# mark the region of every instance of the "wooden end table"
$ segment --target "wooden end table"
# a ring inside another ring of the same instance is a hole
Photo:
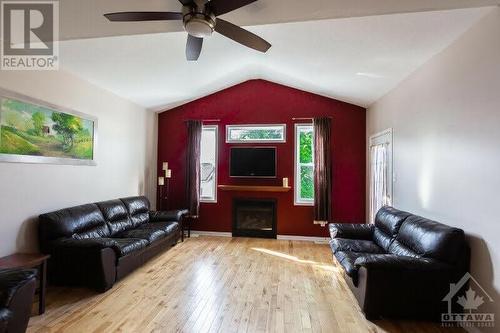
[[[0,268],[11,269],[26,269],[35,268],[38,270],[39,286],[38,290],[39,294],[39,315],[42,315],[45,311],[46,280],[46,273],[47,261],[51,255],[37,254],[14,254],[6,257],[0,258]]]
[[[187,222],[187,230],[188,232],[187,237],[190,238],[191,236],[191,231],[192,223],[200,218],[198,217],[200,216],[184,215],[184,219],[182,227],[183,230],[182,231],[183,237],[184,235],[185,225],[186,223],[184,222]]]

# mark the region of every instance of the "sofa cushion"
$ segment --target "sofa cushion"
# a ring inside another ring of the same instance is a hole
[[[145,248],[149,245],[148,241],[144,239],[132,238],[113,238],[116,244],[117,256],[122,257],[137,251],[139,251]]]
[[[110,236],[110,231],[98,206],[94,204],[85,205],[64,209],[50,213],[40,215],[39,234],[40,245],[42,251],[47,252],[50,246],[51,241],[61,238],[75,238],[80,239],[104,237]]]
[[[381,254],[386,252],[373,242],[366,240],[355,240],[351,239],[335,238],[330,241],[330,246],[333,252],[335,253],[339,251],[348,251],[355,252],[368,253]]]
[[[400,256],[412,257],[416,258],[420,258],[421,256],[410,248],[401,243],[396,239],[390,245],[388,253]]]
[[[392,207],[386,206],[383,207],[377,212],[375,220],[375,229],[373,238],[375,243],[386,251],[388,251],[391,244],[399,230],[402,224],[411,214],[403,211],[398,210]]]
[[[150,228],[152,229],[138,229],[128,230],[121,233],[114,237],[125,238],[135,238],[144,239],[148,241],[150,243],[152,243],[158,240],[166,237],[166,232],[160,229],[156,229]]]
[[[465,250],[467,247],[464,231],[460,229],[451,227],[416,215],[409,216],[401,227],[393,246],[391,248],[391,253],[398,254],[402,253],[403,248],[419,257],[430,258],[453,264],[461,261],[464,256]]]
[[[358,268],[355,264],[355,260],[366,255],[365,253],[361,253],[348,251],[339,251],[334,254],[338,261],[343,267],[346,273],[352,280],[354,285],[357,286],[358,282]]]
[[[149,200],[145,197],[130,197],[121,199],[127,209],[131,221],[134,227],[136,227],[142,224],[149,222],[149,211],[150,205]]]
[[[102,213],[111,232],[111,236],[114,236],[124,231],[129,230],[134,228],[133,224],[129,217],[127,209],[122,201],[118,199],[119,200],[113,200],[102,202],[97,203],[97,205],[100,209]]]
[[[159,229],[164,231],[168,235],[170,235],[179,230],[180,226],[178,222],[155,222],[153,223],[147,223],[142,225],[137,229]]]

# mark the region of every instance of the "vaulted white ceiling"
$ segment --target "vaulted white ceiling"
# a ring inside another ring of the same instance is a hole
[[[303,1],[294,0],[284,1],[261,0],[226,17],[237,24],[260,24],[247,28],[271,42],[273,46],[266,55],[244,47],[216,34],[205,41],[199,62],[187,62],[184,55],[186,34],[178,23],[101,23],[100,16],[84,19],[85,10],[74,23],[81,28],[63,29],[66,23],[62,23],[61,64],[63,69],[145,107],[155,110],[163,110],[203,96],[249,79],[261,78],[367,107],[386,93],[435,54],[441,51],[493,8],[489,7],[436,11],[421,11],[435,8],[438,2],[442,9],[495,3],[499,1],[448,1],[357,0],[348,2],[360,6],[346,5],[346,1],[321,0]],[[158,1],[106,1],[89,0],[84,2],[95,6],[92,13],[125,10],[175,10],[178,0]],[[62,0],[62,14],[71,6],[77,6],[77,0]],[[96,19],[95,29],[84,30],[80,23],[91,24]],[[379,15],[396,11],[405,12],[417,10],[421,12]],[[339,19],[316,20],[327,17],[347,17]],[[302,22],[275,23],[297,20]],[[115,36],[103,38],[93,38],[96,36]],[[156,33],[168,30],[172,32]]]
[[[339,18],[356,17],[401,13],[442,10],[496,5],[500,4],[500,0],[259,0],[251,4],[223,16],[226,19],[245,26]],[[182,25],[177,22],[129,23],[111,24],[101,15],[108,12],[123,11],[181,11],[181,3],[177,0],[60,0],[61,20],[61,36],[62,40],[123,35],[170,32],[183,30]]]

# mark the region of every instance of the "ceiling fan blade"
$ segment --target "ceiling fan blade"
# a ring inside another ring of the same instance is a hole
[[[182,13],[172,12],[119,12],[115,13],[109,13],[104,15],[107,19],[113,22],[123,22],[146,21],[174,20],[182,20],[183,18]]]
[[[245,6],[253,2],[258,1],[256,0],[213,0],[208,3],[209,7],[213,13],[217,16],[222,15],[224,14]]]
[[[203,42],[203,38],[199,38],[188,34],[188,37],[186,47],[186,57],[188,61],[194,61],[198,60],[199,57],[202,49]]]
[[[180,3],[184,6],[185,6],[189,5],[193,3],[193,0],[179,0]]]
[[[258,36],[242,28],[224,20],[218,18],[216,22],[215,31],[239,43],[248,47],[264,53],[267,52],[271,45],[270,43]]]

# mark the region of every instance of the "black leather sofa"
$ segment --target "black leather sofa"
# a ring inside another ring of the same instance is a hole
[[[463,230],[455,228],[389,207],[384,207],[377,213],[375,224],[329,224],[331,238],[330,245],[335,257],[345,270],[347,282],[365,315],[369,319],[384,317],[439,320],[441,313],[447,313],[447,303],[442,301],[450,290],[450,284],[458,282],[469,269],[470,252]]]
[[[26,331],[30,316],[33,302],[36,285],[36,270],[2,269],[0,272],[0,333],[8,332],[9,333],[21,333]]]
[[[39,220],[39,238],[40,248],[43,253],[52,255],[48,263],[48,278],[50,283],[57,285],[90,287],[103,292],[111,288],[115,282],[128,274],[152,257],[175,245],[182,236],[182,217],[188,212],[183,210],[164,212],[158,212],[150,211],[150,203],[146,197],[131,197],[79,206],[40,215]]]

